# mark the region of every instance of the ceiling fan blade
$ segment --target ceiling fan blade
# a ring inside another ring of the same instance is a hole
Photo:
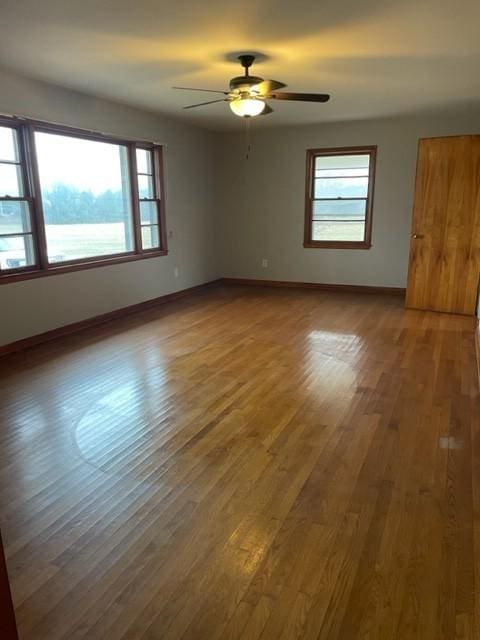
[[[271,93],[273,91],[286,87],[287,85],[283,83],[273,80],[264,80],[258,84],[253,86],[252,89],[258,92],[263,95]]]
[[[261,113],[260,115],[266,115],[272,113],[274,110],[267,104],[265,104],[265,108],[264,109]]]
[[[178,87],[174,86],[176,87],[172,87],[172,89],[186,90],[193,91],[198,91],[209,92],[218,93],[226,95],[228,95],[228,92],[222,91],[213,90],[198,88],[182,87]]]
[[[320,102],[327,102],[331,97],[327,94],[303,93],[280,92],[268,95],[268,99],[286,100],[295,101]]]
[[[215,103],[224,102],[229,101],[225,99],[216,99],[218,100],[209,101],[196,104],[190,105],[183,107],[183,109],[189,109],[198,107]]]

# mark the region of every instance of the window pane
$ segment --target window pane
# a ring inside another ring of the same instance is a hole
[[[368,174],[369,160],[369,154],[363,155],[345,155],[317,156],[315,160],[315,170],[325,170],[334,171],[333,175],[338,171],[337,175],[352,175],[349,173],[342,173],[346,170],[353,170],[362,171],[361,175]],[[354,173],[354,175],[359,175]]]
[[[23,233],[31,231],[29,207],[28,203],[24,201],[0,201],[0,234]]]
[[[5,164],[0,164],[0,197],[7,196],[16,197],[23,196],[23,191],[21,169],[19,165]]]
[[[368,177],[368,166],[367,168],[349,169],[316,169],[315,173],[315,177],[319,178],[324,177]]]
[[[149,225],[152,224],[158,224],[157,209],[157,203],[154,201],[140,201],[140,211],[141,223]]]
[[[157,248],[160,246],[159,239],[159,234],[158,225],[153,225],[151,226],[143,226],[141,230],[142,232],[142,245],[143,249]]]
[[[33,265],[35,264],[35,260],[32,235],[5,238],[0,236],[0,267],[2,270],[13,269]]]
[[[143,149],[137,148],[136,150],[137,172],[147,174],[152,174],[151,151]]]
[[[154,198],[153,181],[152,176],[142,175],[138,175],[139,198]]]
[[[16,130],[6,127],[0,127],[0,161],[18,161],[18,151],[16,137]]]
[[[133,235],[127,153],[126,147],[110,143],[36,131],[35,136],[38,159],[42,198],[46,227],[48,256],[50,263],[120,253],[132,250],[134,245]]]
[[[356,219],[362,220],[365,218],[366,208],[366,200],[343,200],[325,200],[313,201],[313,219],[316,220],[329,219],[327,220]]]
[[[321,241],[364,241],[365,225],[363,221],[357,221],[345,222],[347,221],[320,222],[312,221],[312,240]]]
[[[367,197],[368,189],[368,178],[360,178],[316,178],[314,186],[314,198],[332,198],[341,197],[345,198],[352,197]]]

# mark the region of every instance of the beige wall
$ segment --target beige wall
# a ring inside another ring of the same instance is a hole
[[[86,318],[157,297],[170,292],[212,280],[220,276],[216,257],[215,190],[217,181],[215,175],[215,136],[208,132],[157,115],[47,84],[26,79],[0,71],[0,113],[22,115],[123,136],[142,138],[165,144],[167,211],[167,229],[173,231],[168,256],[9,284],[0,285],[0,345]],[[180,270],[179,278],[174,277],[175,266]]]
[[[253,149],[249,160],[245,160],[245,136],[240,134],[226,134],[222,136],[222,235],[223,239],[222,270],[223,276],[294,281],[403,287],[406,283],[417,144],[419,137],[480,133],[480,115],[479,111],[459,113],[455,116],[402,118],[283,128],[255,130],[255,121],[252,128]],[[305,164],[305,152],[307,148],[349,146],[378,145],[373,222],[373,247],[368,250],[303,249]],[[262,258],[269,260],[269,268],[262,268]]]

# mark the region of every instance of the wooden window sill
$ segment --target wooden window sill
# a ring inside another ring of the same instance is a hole
[[[85,260],[58,265],[51,265],[45,269],[35,268],[26,268],[6,273],[0,274],[0,285],[42,277],[61,274],[119,264],[163,256],[168,255],[168,250],[154,250],[139,254],[125,254],[114,257],[110,256],[104,259]]]
[[[338,249],[355,249],[366,250],[370,249],[372,245],[370,243],[358,242],[336,241],[310,241],[303,244],[304,248],[315,248]]]

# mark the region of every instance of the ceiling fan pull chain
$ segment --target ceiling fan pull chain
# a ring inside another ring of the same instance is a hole
[[[250,153],[251,149],[251,137],[250,122],[251,118],[247,116],[247,117],[244,118],[245,122],[246,130],[246,154],[245,159],[248,160],[249,158]]]

